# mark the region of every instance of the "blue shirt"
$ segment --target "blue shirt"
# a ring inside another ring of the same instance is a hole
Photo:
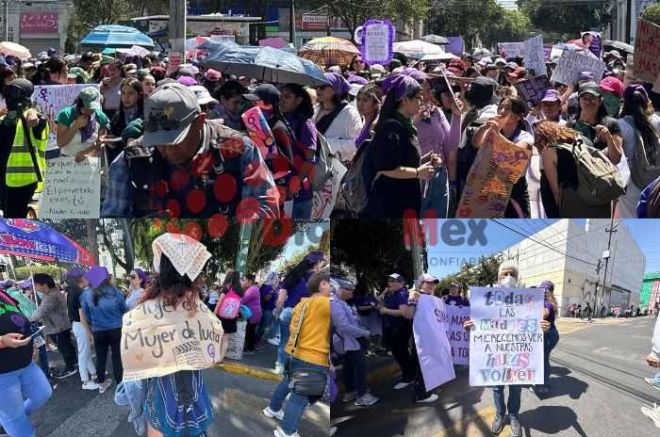
[[[409,293],[406,288],[402,288],[394,293],[388,291],[385,295],[384,300],[384,306],[389,309],[398,310],[401,305],[408,305],[408,297]],[[383,317],[384,326],[396,327],[402,325],[406,321],[405,317],[385,315]]]
[[[129,311],[133,309],[137,305],[141,294],[144,290],[142,288],[138,288],[138,289],[133,291],[126,299],[126,304],[128,312]]]
[[[293,287],[287,288],[285,286],[281,287],[287,290],[287,298],[284,305],[285,308],[293,308],[299,303],[302,298],[310,296],[307,289],[307,282],[312,275],[312,272],[306,272],[298,281]]]
[[[274,290],[272,285],[268,284],[264,284],[260,290],[261,294],[262,308],[265,311],[272,311],[275,309],[275,305],[277,298],[279,288]],[[265,298],[270,295],[270,299],[266,302]]]
[[[93,332],[95,332],[121,328],[123,314],[128,310],[122,293],[116,288],[105,285],[98,301],[98,305],[94,305],[93,299],[94,291],[90,288],[86,289],[80,297],[82,310]]]

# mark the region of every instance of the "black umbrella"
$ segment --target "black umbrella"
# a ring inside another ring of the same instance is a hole
[[[626,52],[627,53],[634,54],[634,46],[620,41],[609,40],[605,40],[603,44],[604,48],[608,51],[613,49]]]
[[[421,38],[423,41],[434,44],[441,45],[448,45],[450,41],[446,38],[438,35],[433,34],[429,34]]]

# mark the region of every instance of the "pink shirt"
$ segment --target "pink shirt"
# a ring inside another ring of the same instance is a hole
[[[461,117],[452,116],[451,126],[447,120],[443,112],[435,106],[431,112],[430,119],[418,121],[415,125],[418,131],[418,139],[422,156],[430,152],[434,152],[442,155],[444,164],[448,166],[449,158],[449,153],[458,149],[461,131]]]

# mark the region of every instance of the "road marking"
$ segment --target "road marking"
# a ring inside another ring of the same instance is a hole
[[[78,410],[49,435],[49,437],[71,437],[73,429],[76,431],[72,434],[84,436],[107,437],[111,436],[116,428],[122,421],[126,421],[129,413],[129,407],[118,407],[114,402],[115,385],[113,384],[112,388],[105,393],[97,396],[83,407]]]
[[[237,363],[230,363],[226,362],[223,367],[217,366],[215,367],[226,372],[236,374],[248,376],[270,381],[278,382],[282,379],[281,375],[273,373],[269,371],[260,369],[253,367]]]

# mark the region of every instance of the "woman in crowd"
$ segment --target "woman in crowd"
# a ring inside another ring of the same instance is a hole
[[[351,161],[356,151],[355,141],[362,129],[363,124],[360,115],[355,107],[349,104],[347,99],[350,88],[349,83],[340,75],[336,73],[326,73],[325,76],[329,83],[328,85],[321,85],[316,87],[317,98],[319,103],[315,109],[315,120],[317,131],[323,135],[327,140],[330,148],[338,157],[343,162]]]
[[[355,402],[355,406],[371,406],[380,400],[367,391],[365,354],[368,346],[369,331],[360,327],[357,313],[354,306],[350,306],[347,302],[353,298],[354,285],[348,281],[343,279],[336,279],[337,289],[335,295],[330,301],[332,342],[333,351],[342,357],[345,392],[341,402]]]
[[[8,84],[16,78],[16,74],[12,69],[4,67],[0,67],[0,116],[4,115],[8,112],[7,107],[5,96],[5,89]]]
[[[366,66],[363,60],[361,55],[355,55],[348,66],[348,74],[351,74],[358,75],[364,71]]]
[[[558,123],[562,126],[566,125],[566,121],[562,117],[562,104],[561,97],[558,91],[554,89],[548,89],[543,95],[540,106],[542,119]]]
[[[434,160],[429,156],[427,162],[422,162],[417,136],[417,131],[412,121],[419,110],[422,98],[422,88],[417,81],[407,76],[397,76],[386,84],[387,94],[379,118],[373,140],[375,145],[373,153],[373,163],[376,174],[376,178],[364,213],[370,217],[400,219],[406,216],[418,217],[422,200],[420,180],[430,180],[435,173]]]
[[[44,64],[45,72],[41,85],[66,85],[68,78],[68,66],[66,61],[62,58],[57,56],[53,56]]]
[[[221,354],[223,358],[225,357],[232,335],[237,332],[237,324],[239,313],[238,308],[230,314],[226,312],[220,311],[225,309],[222,302],[227,298],[232,299],[231,292],[237,295],[239,299],[243,296],[243,290],[241,286],[241,280],[239,272],[235,271],[230,271],[226,275],[220,290],[220,296],[214,313],[219,317],[222,324],[223,333]],[[241,304],[240,301],[236,303]]]
[[[550,323],[549,329],[544,334],[544,385],[540,387],[533,387],[537,393],[546,394],[549,392],[549,383],[551,367],[550,366],[550,356],[552,351],[559,341],[559,334],[555,324],[557,309],[557,302],[554,293],[554,282],[545,279],[538,287],[544,289],[544,320]]]
[[[33,345],[31,334],[30,322],[20,310],[20,304],[6,293],[0,289],[0,387],[2,387],[2,402],[0,402],[0,424],[10,436],[36,436],[36,431],[30,422],[29,416],[44,406],[52,394],[52,389],[44,373],[37,364],[32,361]]]
[[[155,90],[156,86],[156,81],[153,75],[149,74],[143,74],[139,79],[142,87],[143,94],[145,99]]]
[[[525,129],[528,129],[525,119],[528,113],[528,107],[524,100],[514,97],[502,99],[498,106],[498,117],[487,121],[475,134],[472,144],[477,148],[483,146],[487,140],[489,132],[495,135],[499,135],[501,140],[509,144],[524,150],[529,150],[530,157],[535,138]],[[510,199],[505,212],[505,218],[530,218],[530,212],[529,196],[524,170],[520,177],[514,184],[510,195]]]
[[[120,86],[121,98],[120,105],[111,122],[109,132],[113,137],[117,138],[121,137],[124,130],[129,124],[135,120],[143,117],[144,108],[144,95],[141,82],[135,78],[127,78],[122,81]],[[112,163],[123,149],[123,143],[120,142],[107,149],[107,155],[108,163]]]
[[[129,294],[126,299],[126,303],[127,311],[132,310],[137,305],[143,294],[146,286],[147,279],[147,275],[142,269],[136,268],[132,270],[129,276]]]
[[[118,385],[122,379],[123,371],[120,350],[122,319],[123,315],[126,311],[126,304],[122,292],[109,284],[110,275],[105,267],[95,266],[84,275],[90,286],[81,296],[81,306],[86,320],[93,332],[97,363],[96,363],[99,392],[104,393],[112,383],[111,379],[106,379],[106,367],[109,348],[112,354],[113,377]]]
[[[378,120],[383,97],[381,89],[375,84],[370,84],[361,88],[357,94],[357,109],[363,120],[363,127],[355,142],[356,148],[359,148],[364,141],[371,139]]]
[[[305,409],[310,403],[314,403],[323,396],[324,387],[320,387],[319,395],[305,395],[297,393],[297,385],[293,378],[303,372],[316,375],[321,379],[328,374],[330,349],[328,331],[330,320],[330,277],[328,271],[320,271],[311,276],[306,285],[309,295],[300,302],[293,311],[291,323],[292,331],[286,347],[286,369],[282,379],[273,394],[269,406],[262,411],[267,417],[279,419],[281,423],[274,433],[276,437],[291,437],[298,436],[297,430]],[[284,408],[286,397],[289,397]]]
[[[317,142],[317,129],[313,121],[314,111],[310,96],[302,86],[297,84],[288,84],[282,87],[279,107],[294,135],[292,147],[294,175],[289,179],[288,191],[293,197],[292,219],[307,219],[311,218],[313,193],[311,182],[315,161]]]
[[[241,117],[243,111],[244,101],[243,96],[247,91],[245,87],[239,82],[234,80],[228,80],[215,90],[214,96],[220,102],[213,110],[212,118],[220,118],[224,120],[224,125],[239,131],[245,130]]]
[[[100,91],[103,96],[103,110],[109,119],[113,119],[114,115],[119,109],[121,102],[122,66],[121,61],[114,61],[110,58],[101,68],[101,86]]]
[[[307,286],[307,282],[314,272],[318,271],[323,261],[324,263],[324,256],[322,252],[315,251],[310,253],[304,257],[302,261],[292,268],[286,275],[282,281],[275,306],[275,311],[279,319],[279,323],[280,341],[278,347],[278,354],[275,369],[276,373],[281,373],[284,369],[284,365],[286,361],[285,350],[290,334],[290,325],[294,307],[300,302],[302,298],[309,296]]]
[[[78,368],[83,390],[97,390],[101,387],[95,382],[97,378],[96,369],[93,358],[92,345],[93,334],[84,316],[81,306],[80,298],[85,289],[88,285],[84,275],[86,272],[80,268],[74,267],[67,272],[65,280],[67,284],[65,288],[68,312],[77,346]]]
[[[251,314],[246,328],[245,345],[245,353],[250,354],[254,354],[255,352],[257,328],[261,320],[262,314],[260,299],[260,294],[258,285],[255,281],[255,274],[246,274],[241,280],[241,286],[243,290],[245,290],[240,304],[247,306],[250,310]]]
[[[278,323],[274,318],[275,304],[277,300],[279,284],[279,276],[276,272],[272,272],[264,282],[260,288],[262,314],[262,318],[257,331],[257,343],[258,345],[264,341],[275,341],[274,338],[277,335],[276,330]]]
[[[541,173],[541,197],[545,213],[548,218],[577,218],[581,217],[600,218],[610,217],[611,211],[611,205],[593,206],[588,205],[581,200],[577,193],[578,180],[576,163],[574,158],[570,152],[553,146],[561,143],[572,144],[581,140],[578,132],[550,121],[544,121],[534,124],[534,143],[541,155],[542,168]]]
[[[624,92],[624,103],[622,113],[623,118],[619,120],[625,152],[631,172],[631,182],[627,185],[626,193],[617,205],[620,217],[636,217],[636,208],[643,189],[656,178],[660,176],[660,117],[655,114],[647,92],[642,85],[634,85],[626,88]]]

